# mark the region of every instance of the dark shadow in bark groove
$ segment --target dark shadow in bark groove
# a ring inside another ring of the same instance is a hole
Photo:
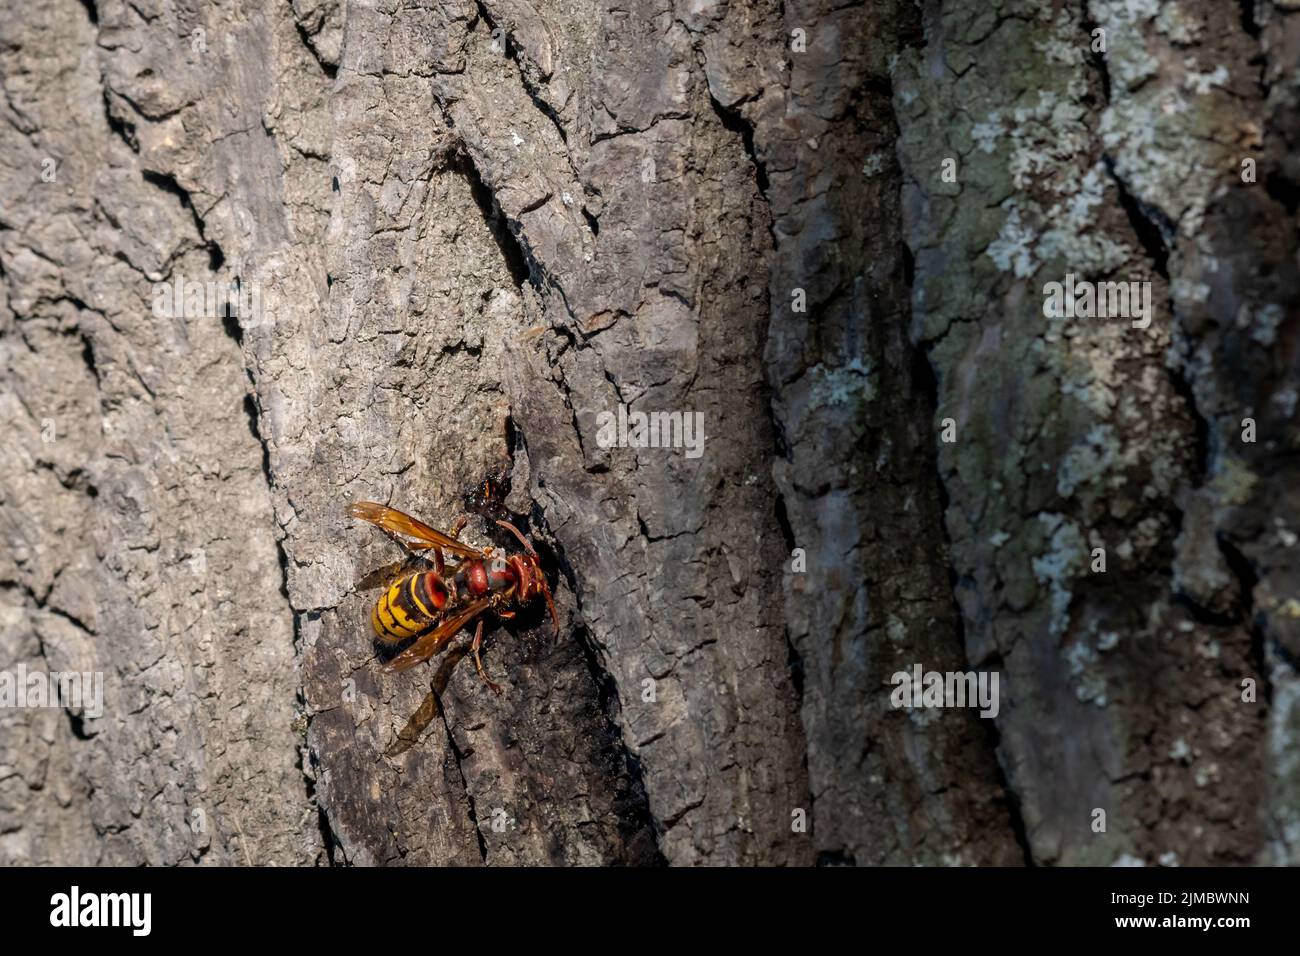
[[[956,649],[961,668],[971,670],[971,662],[968,656],[965,629],[965,619],[956,596],[962,583],[951,560],[951,539],[946,517],[950,504],[948,492],[939,470],[933,448],[925,450],[928,472],[933,476],[939,500],[939,529],[942,539],[952,604]],[[1019,796],[1011,786],[1000,757],[1001,733],[996,724],[996,718],[977,718],[982,725],[996,781],[1002,792],[1009,828],[1021,853],[1025,866],[1035,866]],[[914,346],[912,369],[913,391],[924,399],[921,413],[933,419],[938,400],[939,388],[931,360],[925,349]],[[1003,661],[999,656],[978,663],[980,667],[992,671],[1003,671]]]
[[[444,729],[449,749],[453,756],[466,801],[468,816],[473,826],[482,862],[486,865],[488,856],[486,842],[478,819],[475,798],[468,784],[463,767],[464,756],[457,744],[450,724],[447,719],[445,709],[439,705],[438,709],[440,721]]]
[[[503,31],[501,39],[504,55],[514,62],[518,71],[520,84],[536,108],[552,122],[561,140],[567,147],[568,135],[560,118],[554,109],[542,99],[534,84],[528,82],[523,65],[520,61],[508,33]],[[475,0],[476,8],[479,16],[488,27],[490,32],[496,32],[498,25],[489,12],[483,0]]]
[[[304,46],[317,64],[326,78],[333,80],[337,78],[338,66],[324,61],[312,42],[311,36],[301,22],[294,16],[294,25]]]
[[[350,865],[330,825],[326,811],[316,800],[315,774],[319,767],[319,762],[314,752],[304,744],[300,746],[296,766],[304,778],[309,805],[315,807],[317,815],[317,826],[322,842],[328,866]],[[298,699],[300,708],[306,705],[300,690]],[[311,763],[311,773],[308,772],[307,761]],[[336,859],[336,854],[342,859]]]
[[[450,165],[468,183],[473,198],[494,239],[512,279],[517,287],[521,287],[528,281],[537,282],[533,278],[529,260],[503,213],[492,189],[485,183],[473,161],[461,150]]]
[[[651,811],[640,759],[627,745],[623,736],[621,716],[622,712],[618,683],[608,669],[601,663],[599,651],[583,618],[582,599],[576,576],[558,540],[550,530],[541,507],[534,501],[525,526],[541,559],[543,568],[556,568],[574,597],[575,606],[570,625],[570,634],[560,638],[576,640],[597,693],[599,713],[603,716],[605,739],[602,747],[616,770],[628,782],[622,801],[626,812],[619,815],[619,828],[628,850],[628,865],[668,865],[658,843],[663,829]],[[527,456],[527,443],[511,417],[508,421],[508,435],[512,438],[511,455],[521,453]]]
[[[1251,660],[1257,672],[1264,702],[1271,708],[1272,700],[1272,684],[1267,676],[1270,672],[1266,658],[1266,639],[1264,631],[1264,622],[1254,607],[1254,590],[1259,580],[1258,573],[1248,558],[1221,533],[1215,537],[1220,551],[1240,588],[1240,621],[1249,633],[1251,640]],[[1297,662],[1290,659],[1285,650],[1280,644],[1274,643],[1273,648],[1292,668],[1296,668]]]
[[[1121,206],[1126,214],[1136,239],[1151,261],[1154,272],[1168,281],[1169,238],[1176,234],[1175,226],[1157,211],[1142,203],[1132,195],[1123,181],[1116,172],[1112,158],[1107,155],[1104,159],[1105,166],[1115,186]]]
[[[217,273],[224,265],[225,257],[217,242],[206,238],[204,221],[194,206],[190,194],[171,176],[144,169],[141,174],[144,180],[158,188],[175,196],[184,208],[191,214],[197,232],[203,245],[208,251],[210,272]]]
[[[1019,796],[1010,785],[999,755],[999,750],[1001,743],[1001,733],[996,724],[996,719],[980,719],[980,723],[983,724],[989,749],[993,756],[997,781],[1003,791],[1003,799],[1011,831],[1020,850],[1026,867],[1036,866],[1026,828]],[[990,671],[1003,671],[1003,663],[1002,658],[995,658],[986,663]],[[958,633],[964,646],[964,619],[959,613],[956,617]]]

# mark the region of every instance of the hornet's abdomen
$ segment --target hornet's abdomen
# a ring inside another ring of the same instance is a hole
[[[403,641],[423,633],[440,620],[449,598],[448,588],[435,572],[418,572],[409,575],[394,583],[381,597],[372,612],[372,624],[375,634],[382,640],[388,642]]]

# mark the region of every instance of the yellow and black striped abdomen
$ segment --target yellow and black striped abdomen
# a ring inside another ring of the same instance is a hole
[[[382,640],[389,642],[403,641],[425,632],[441,618],[440,610],[422,583],[421,578],[427,575],[417,572],[397,581],[381,596],[372,613],[372,626],[377,636]],[[436,596],[441,596],[436,586],[433,590]]]

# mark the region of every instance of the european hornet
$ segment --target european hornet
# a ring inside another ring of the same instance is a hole
[[[512,553],[490,547],[479,549],[457,540],[468,518],[461,517],[448,533],[441,532],[406,514],[383,505],[362,501],[349,505],[348,514],[376,525],[409,552],[425,552],[432,555],[432,569],[426,556],[414,555],[426,567],[412,571],[410,559],[371,575],[358,584],[362,588],[389,585],[372,610],[372,628],[381,642],[392,645],[414,638],[414,642],[385,665],[386,672],[402,672],[437,654],[459,630],[478,618],[472,650],[480,679],[498,695],[502,688],[487,678],[480,656],[484,624],[481,616],[489,611],[506,620],[514,617],[517,610],[543,597],[559,635],[559,623],[551,592],[533,544],[510,522],[497,519],[495,523],[516,536],[525,551]],[[444,553],[458,560],[449,566]]]

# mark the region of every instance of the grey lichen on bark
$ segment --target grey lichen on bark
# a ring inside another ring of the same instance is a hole
[[[1286,792],[1291,741],[1265,701],[1244,702],[1243,680],[1289,687],[1285,626],[1262,569],[1274,568],[1273,588],[1294,587],[1295,577],[1277,537],[1294,518],[1287,465],[1296,430],[1276,409],[1296,379],[1293,364],[1271,346],[1279,324],[1294,323],[1295,217],[1260,185],[1242,182],[1241,159],[1256,156],[1265,103],[1254,67],[1260,40],[1229,4],[1094,2],[1081,4],[926,5],[926,47],[905,53],[895,71],[909,238],[916,257],[913,337],[929,347],[939,384],[939,417],[954,417],[960,440],[940,447],[940,467],[951,501],[947,513],[971,658],[1002,661],[1010,701],[1000,722],[1002,760],[1023,807],[1031,852],[1041,862],[1240,862],[1290,859],[1286,804],[1265,788],[1224,788],[1223,779],[1269,779]],[[1152,323],[1043,320],[1043,285],[1073,272],[1081,278],[1151,282],[1156,308]],[[1242,443],[1240,419],[1256,415],[1267,440]],[[1098,808],[1109,814],[1105,834],[1085,824]],[[940,176],[945,158],[957,163],[956,183]],[[1106,572],[1094,574],[1096,549],[1105,549]]]

